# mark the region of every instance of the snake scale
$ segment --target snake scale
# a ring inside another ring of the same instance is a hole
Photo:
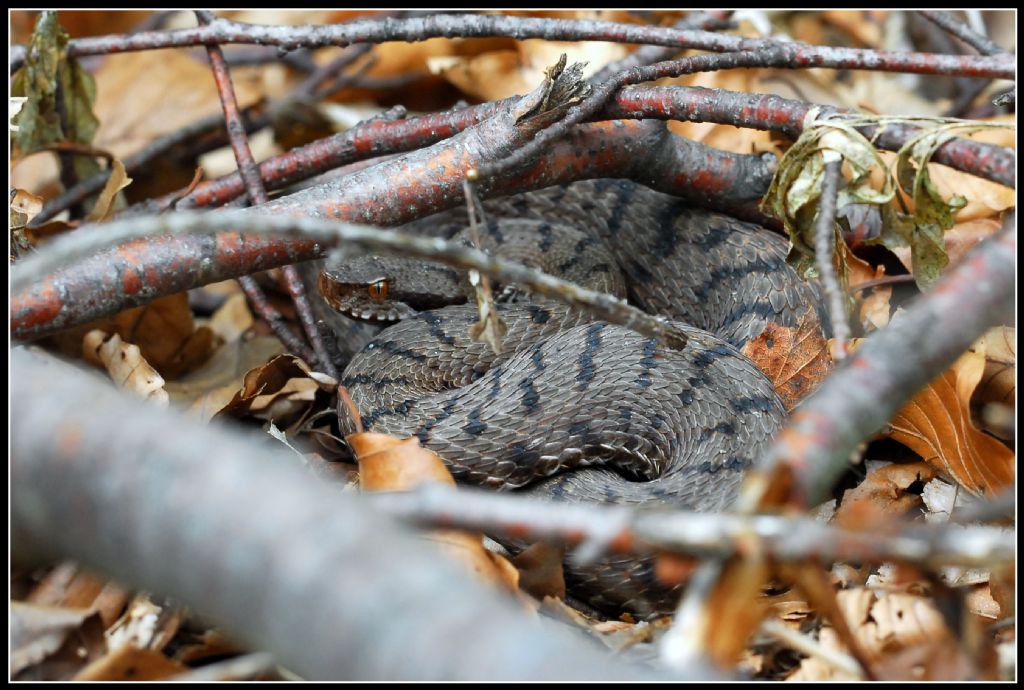
[[[537,300],[513,288],[504,290],[517,299],[498,308],[508,327],[501,355],[467,335],[478,317],[475,305],[467,304],[467,281],[450,268],[388,257],[365,257],[323,269],[320,289],[334,308],[358,319],[394,322],[352,359],[342,376],[367,430],[417,438],[442,457],[458,481],[567,500],[668,506],[708,511],[724,509],[734,497],[744,470],[763,452],[786,413],[769,379],[736,349],[762,333],[769,321],[791,328],[808,309],[821,313],[817,287],[801,280],[786,263],[787,241],[771,232],[727,216],[693,208],[677,199],[625,180],[593,180],[487,202],[482,247],[592,288],[623,296],[647,311],[678,321],[690,339],[683,350],[672,350],[625,328],[592,320],[560,303]],[[585,566],[566,562],[566,581],[573,595],[604,611],[632,611],[643,616],[671,611],[679,593],[655,580],[651,558],[610,557]],[[416,224],[433,224],[430,233],[446,234],[465,226],[465,216],[453,211]],[[338,417],[346,434],[355,429],[343,408]]]

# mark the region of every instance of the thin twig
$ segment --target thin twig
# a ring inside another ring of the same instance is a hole
[[[976,49],[980,54],[989,56],[1007,53],[1006,50],[990,39],[958,20],[949,13],[944,11],[917,10],[919,14],[952,35]]]
[[[229,136],[239,172],[245,184],[251,205],[257,206],[265,204],[268,200],[258,167],[252,155],[240,114],[228,67],[219,46],[208,46],[207,50],[223,108]],[[315,323],[315,318],[301,278],[294,266],[283,266],[282,273],[286,287],[295,305],[299,320],[313,349],[320,370],[336,379],[338,374]],[[276,311],[268,308],[269,304],[260,298],[259,308],[263,310],[259,315],[265,318],[279,336],[283,334],[292,335]],[[243,288],[250,297],[262,298],[254,281],[250,279],[243,284]],[[199,10],[195,12],[201,23],[207,24],[215,19],[212,12]],[[306,357],[311,353],[304,346],[295,351]]]
[[[261,205],[268,200],[241,121],[241,117],[226,61],[219,46],[209,45],[207,52],[221,102],[229,139],[240,175],[246,188],[248,197],[253,205]],[[242,276],[239,282],[250,304],[259,317],[264,320],[287,347],[307,360],[311,360],[315,355],[291,330],[278,310],[269,303],[256,281],[251,276]],[[200,24],[208,24],[216,19],[211,11],[195,10]]]
[[[836,252],[836,231],[835,227],[836,209],[842,165],[842,158],[826,162],[822,181],[818,214],[815,229],[815,259],[822,287],[826,297],[832,330],[835,340],[835,351],[837,361],[845,357],[850,336],[850,330],[846,310],[846,300],[837,277],[834,264],[834,256]]]
[[[243,23],[220,18],[208,25],[197,28],[80,38],[68,42],[68,55],[106,54],[165,48],[234,43],[280,46],[284,50],[391,41],[420,41],[436,37],[459,38],[509,37],[518,39],[533,38],[566,41],[591,40],[669,46],[719,52],[753,50],[786,45],[794,51],[794,67],[823,67],[1002,78],[1014,79],[1015,61],[1006,55],[974,57],[830,47],[747,38],[709,32],[581,20],[552,19],[495,15],[436,15],[404,19],[359,20],[343,24],[312,26],[271,26]],[[25,46],[12,46],[10,53],[12,68],[24,60]]]
[[[851,291],[857,292],[881,286],[903,283],[912,283],[916,281],[912,274],[900,274],[902,275],[885,276],[875,279],[867,281],[851,287]]]
[[[589,78],[591,83],[595,85],[602,83],[617,73],[636,67],[652,64],[670,59],[679,52],[679,48],[649,45],[640,47],[623,59],[606,65]],[[735,23],[729,19],[732,11],[692,12],[674,24],[672,28],[681,29],[699,29],[709,31],[718,30],[726,28],[734,28]]]
[[[825,564],[840,561],[869,563],[904,562],[935,568],[948,565],[991,568],[1012,563],[1016,553],[1015,535],[995,526],[952,527],[947,524],[902,524],[885,534],[844,530],[806,516],[712,514],[681,511],[647,511],[632,506],[565,503],[490,492],[470,487],[453,488],[429,484],[409,493],[374,495],[373,505],[393,516],[424,527],[466,529],[531,541],[552,541],[596,554],[646,554],[662,552],[727,558],[748,551],[756,539],[759,552],[779,562],[817,561]]]

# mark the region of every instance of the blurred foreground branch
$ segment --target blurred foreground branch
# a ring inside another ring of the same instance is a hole
[[[617,662],[549,624],[541,623],[404,531],[358,498],[340,495],[295,466],[293,456],[224,429],[199,427],[179,415],[141,405],[59,362],[18,350],[12,352],[12,403],[11,535],[15,558],[73,558],[129,584],[174,597],[219,624],[247,646],[274,651],[280,663],[310,679],[638,679],[655,677],[655,672]],[[698,670],[690,678],[707,677]]]

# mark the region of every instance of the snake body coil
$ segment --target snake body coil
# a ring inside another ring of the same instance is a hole
[[[794,327],[802,314],[819,308],[816,288],[800,280],[785,262],[787,242],[768,231],[720,214],[692,209],[676,199],[626,181],[597,180],[490,202],[483,242],[490,249],[595,289],[622,293],[645,310],[677,320],[690,338],[685,348],[674,351],[622,327],[594,321],[557,303],[532,301],[498,306],[509,328],[500,356],[468,336],[477,309],[465,304],[422,312],[386,297],[417,296],[429,306],[466,297],[458,275],[446,268],[418,266],[396,259],[368,259],[357,265],[326,268],[320,284],[335,306],[359,317],[402,321],[384,331],[352,360],[342,376],[367,430],[414,437],[443,458],[457,480],[502,489],[518,489],[563,500],[625,503],[707,510],[723,510],[734,497],[744,470],[764,451],[786,413],[771,383],[736,347],[761,334],[769,322]],[[647,615],[671,610],[679,593],[655,581],[651,560],[619,557],[582,567],[567,563],[567,583],[575,595],[602,609]],[[343,411],[339,416],[346,432],[354,426]]]

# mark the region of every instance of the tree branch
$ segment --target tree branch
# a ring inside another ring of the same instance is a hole
[[[540,622],[395,525],[362,501],[323,485],[296,466],[294,457],[223,428],[201,427],[181,415],[139,404],[66,365],[17,350],[12,353],[12,395],[11,540],[17,558],[70,557],[128,584],[171,596],[222,626],[247,647],[271,650],[282,664],[309,679],[654,679],[657,671],[634,667],[599,652],[562,629]],[[709,672],[696,666],[688,678],[706,678]]]
[[[826,67],[1014,79],[1016,62],[1006,55],[978,57],[828,47],[741,37],[695,30],[685,30],[584,20],[547,19],[496,15],[433,15],[406,19],[359,20],[336,25],[269,26],[236,22],[221,18],[206,26],[189,29],[144,32],[75,39],[68,43],[68,55],[72,57],[191,46],[234,43],[278,46],[284,50],[391,41],[420,41],[435,37],[462,38],[506,37],[518,39],[535,38],[564,41],[589,40],[656,45],[724,52],[751,50],[782,45],[794,50],[794,67]],[[24,59],[25,46],[12,46],[10,55],[12,70]]]

